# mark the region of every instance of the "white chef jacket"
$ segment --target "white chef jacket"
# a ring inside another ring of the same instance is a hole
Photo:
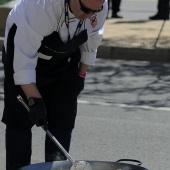
[[[14,49],[14,61],[13,65],[14,71],[14,81],[16,85],[28,84],[32,83],[36,83],[36,72],[35,70],[37,62],[38,56],[39,55],[37,51],[41,45],[41,41],[42,41],[44,37],[50,35],[54,31],[58,32],[63,42],[66,43],[68,38],[68,30],[72,40],[79,21],[69,10],[69,31],[65,23],[65,0],[21,0],[11,11],[8,16],[6,25],[4,45],[6,50],[8,31],[15,22],[17,29],[14,39],[15,48]],[[83,24],[80,32],[85,29],[87,29],[88,41],[84,43],[80,46],[81,58],[81,62],[87,65],[94,65],[96,57],[97,49],[102,39],[104,29],[103,26],[106,18],[107,12],[107,1],[105,1],[104,6],[102,11],[95,14],[96,18],[95,22],[93,23],[95,26],[91,25],[91,19],[86,19]]]

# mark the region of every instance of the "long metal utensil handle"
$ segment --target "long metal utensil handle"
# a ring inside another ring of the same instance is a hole
[[[48,130],[46,131],[45,131],[52,141],[53,141],[56,146],[60,148],[69,161],[71,161],[73,165],[75,162],[75,161],[68,153],[59,142],[49,130]],[[19,95],[18,94],[17,98],[26,109],[29,113],[30,111],[30,110],[28,106],[21,96]],[[43,131],[44,129],[42,125]]]

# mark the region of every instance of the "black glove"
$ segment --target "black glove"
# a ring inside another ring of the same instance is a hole
[[[84,89],[85,78],[81,77],[78,75],[78,85],[77,90],[77,94],[78,96],[83,89]]]
[[[30,110],[30,120],[34,123],[39,127],[39,126],[43,126],[45,131],[46,129],[47,131],[48,126],[47,125],[47,116],[46,118],[47,112],[46,107],[44,103],[42,98],[36,98],[32,97],[28,99],[28,103]]]

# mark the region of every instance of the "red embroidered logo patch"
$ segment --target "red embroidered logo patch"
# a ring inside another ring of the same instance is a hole
[[[92,28],[96,28],[95,27],[97,24],[97,19],[96,15],[94,15],[90,17],[90,21]]]

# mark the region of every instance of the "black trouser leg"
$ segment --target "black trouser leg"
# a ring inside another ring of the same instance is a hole
[[[120,6],[121,0],[112,0],[112,13],[115,14],[119,12],[120,10]]]
[[[170,0],[158,0],[158,13],[163,14],[164,14],[168,15],[169,13],[169,4]]]
[[[48,136],[46,134],[45,147],[45,161],[48,162],[55,161],[66,160],[66,158],[58,148]],[[49,126],[48,128],[49,130],[56,138],[65,149],[68,153],[69,149],[71,140],[71,137],[72,129],[62,129],[55,127],[51,127]]]
[[[31,129],[27,129],[23,130],[19,129],[15,129],[7,127],[6,130],[6,170],[16,170],[19,168],[30,164],[31,160],[31,142],[32,136]]]

